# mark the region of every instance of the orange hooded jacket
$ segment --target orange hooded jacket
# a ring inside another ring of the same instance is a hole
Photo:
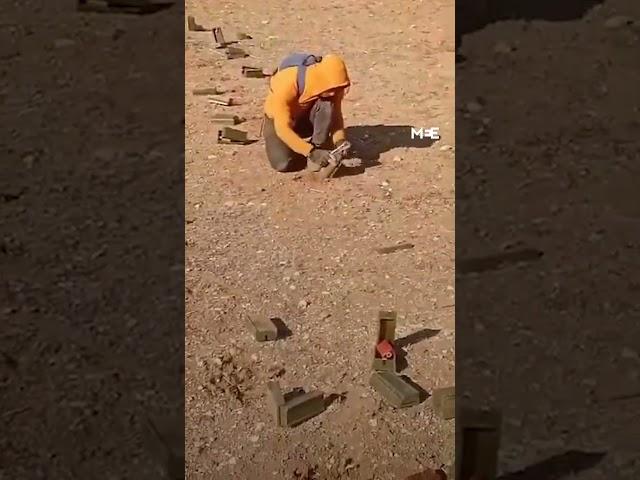
[[[304,91],[298,96],[297,87],[297,68],[286,68],[276,73],[270,80],[270,90],[265,103],[265,114],[274,121],[275,130],[278,137],[294,151],[302,155],[308,156],[314,146],[298,135],[293,129],[296,119],[309,110],[315,100],[323,93],[336,88],[342,88],[332,99],[334,103],[332,127],[332,138],[335,143],[345,139],[344,124],[341,105],[346,87],[350,87],[350,81],[344,61],[338,55],[325,55],[321,62],[308,66],[306,72]]]

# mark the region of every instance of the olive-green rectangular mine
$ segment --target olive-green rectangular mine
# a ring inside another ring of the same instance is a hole
[[[235,106],[236,103],[233,98],[229,97],[224,98],[212,97],[208,99],[210,103],[222,106]]]
[[[295,397],[291,400],[280,406],[280,425],[290,427],[298,425],[318,415],[324,411],[326,407],[323,393],[319,391],[314,391],[302,394]]]
[[[391,372],[378,372],[373,373],[370,379],[370,384],[383,398],[387,403],[396,408],[406,408],[420,403],[420,395],[418,391],[401,377]]]
[[[235,47],[227,47],[226,52],[226,58],[229,59],[244,58],[249,56],[243,49]],[[222,45],[226,45],[224,44],[219,44]]]
[[[471,478],[476,475],[480,478],[495,479],[497,473],[499,442],[499,434],[496,430],[486,429],[463,428],[462,436],[461,461],[460,470],[463,478]]]
[[[271,411],[274,418],[277,426],[281,426],[280,419],[280,407],[285,404],[284,396],[278,383],[279,382],[271,381],[267,383],[267,391],[269,396],[270,406]]]
[[[278,334],[278,329],[276,325],[270,320],[264,320],[252,320],[251,322],[254,332],[254,337],[258,342],[273,341],[277,340]]]
[[[383,372],[396,373],[397,369],[396,362],[396,358],[395,356],[390,359],[385,359],[378,356],[374,358],[372,367],[374,371]],[[377,355],[377,349],[376,352]]]
[[[214,123],[218,124],[227,125],[236,125],[242,122],[242,118],[236,115],[219,113],[221,114],[215,114],[212,119]]]
[[[249,67],[244,66],[246,67],[242,67],[242,72],[243,76],[250,78],[263,78],[267,76],[261,68]]]
[[[218,143],[238,143],[243,144],[247,142],[248,140],[247,132],[235,129],[229,127],[225,127],[218,131]]]
[[[448,387],[434,390],[432,397],[433,407],[436,414],[440,417],[447,420],[455,418],[455,387]]]
[[[459,465],[456,469],[460,471],[461,478],[469,478],[473,475],[478,475],[483,478],[496,478],[500,443],[501,414],[495,410],[484,410],[465,407],[460,409],[459,416],[457,420],[457,428],[459,432],[457,436],[459,442],[458,447],[461,453],[458,457]]]
[[[214,95],[220,95],[224,93],[225,92],[216,87],[204,87],[206,88],[201,88],[193,89],[192,91],[193,95],[197,96]]]
[[[393,344],[395,337],[396,322],[397,316],[396,312],[390,311],[380,311],[378,317],[378,331],[376,345],[374,348],[373,362],[372,367],[374,371],[387,372],[395,373],[397,371],[396,358],[396,354],[390,359],[383,359],[377,350],[376,346],[384,340],[386,340]]]

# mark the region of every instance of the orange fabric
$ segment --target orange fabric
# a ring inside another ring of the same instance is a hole
[[[340,89],[334,97],[334,117],[332,138],[335,143],[345,139],[344,122],[341,106],[344,94],[344,89],[350,86],[350,81],[344,60],[336,55],[325,55],[321,62],[307,67],[304,91],[298,97],[297,86],[297,68],[287,68],[275,74],[270,81],[271,90],[267,97],[265,104],[265,114],[274,121],[276,133],[294,152],[307,156],[314,147],[294,132],[293,127],[297,118],[308,111],[312,104],[321,94],[334,89]]]

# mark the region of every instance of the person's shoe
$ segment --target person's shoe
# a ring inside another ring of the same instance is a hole
[[[308,162],[307,160],[307,170],[311,172],[317,172],[321,170],[322,168],[320,165],[314,162],[309,160]]]

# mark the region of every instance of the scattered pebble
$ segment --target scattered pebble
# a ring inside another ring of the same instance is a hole
[[[498,42],[494,47],[494,52],[498,54],[505,54],[510,53],[514,50],[513,47],[508,44],[504,42]]]
[[[633,19],[627,16],[615,16],[608,19],[604,24],[605,28],[610,29],[616,29],[625,26],[629,26],[635,23]]]
[[[35,162],[35,157],[32,155],[26,155],[22,160],[26,167],[26,168],[31,169],[33,166]]]
[[[69,39],[68,39],[58,39],[54,41],[55,48],[65,48],[76,45],[74,41]]]
[[[473,113],[477,113],[483,110],[483,106],[478,102],[476,101],[472,101],[467,103],[466,108],[468,112]]]
[[[310,304],[310,303],[307,299],[303,299],[298,303],[298,307],[301,309],[307,309]]]

